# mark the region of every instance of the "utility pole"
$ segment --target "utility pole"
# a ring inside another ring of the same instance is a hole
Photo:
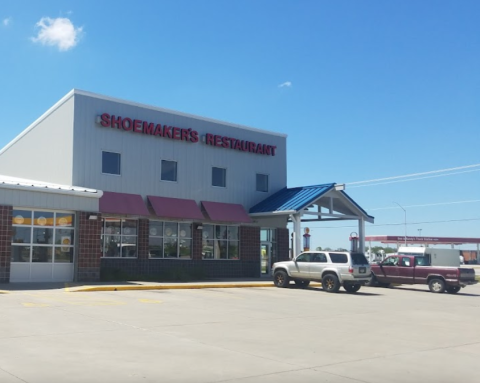
[[[404,232],[405,230],[404,243],[406,247],[407,245],[407,214],[405,209],[398,203],[394,201],[392,202],[394,203],[400,207],[404,212]]]

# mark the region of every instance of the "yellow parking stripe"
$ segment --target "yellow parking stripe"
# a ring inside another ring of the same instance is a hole
[[[49,307],[49,305],[47,304],[39,303],[35,303],[25,302],[27,303],[22,303],[23,306],[28,307]]]
[[[161,303],[163,302],[159,300],[145,299],[139,299],[139,302],[143,303],[156,304]]]

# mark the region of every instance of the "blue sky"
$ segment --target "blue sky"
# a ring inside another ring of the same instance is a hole
[[[480,2],[474,0],[452,1],[320,1],[251,0],[157,1],[32,1],[2,0],[0,4],[0,51],[2,128],[0,132],[1,148],[70,90],[74,88],[288,134],[288,187],[335,182],[347,184],[346,192],[375,218],[375,225],[367,224],[366,235],[404,235],[404,212],[394,201],[407,210],[407,235],[470,237],[480,237],[480,22]],[[357,230],[353,221],[338,223],[311,223],[312,246],[347,247],[349,233]],[[354,182],[451,169],[462,169],[364,184]]]

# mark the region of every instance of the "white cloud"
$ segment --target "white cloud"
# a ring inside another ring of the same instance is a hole
[[[293,84],[289,81],[283,83],[277,86],[280,88],[285,87],[291,87],[292,85]]]
[[[12,19],[13,18],[9,17],[4,19],[3,20],[2,22],[5,27],[9,26],[11,24],[12,20]]]
[[[37,36],[32,38],[32,42],[37,42],[43,45],[57,46],[60,51],[66,51],[76,46],[78,42],[83,29],[82,27],[76,28],[68,18],[58,18],[54,19],[47,17],[39,19],[41,20],[35,24],[39,29]]]

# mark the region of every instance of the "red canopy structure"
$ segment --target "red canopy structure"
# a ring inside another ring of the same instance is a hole
[[[477,248],[480,243],[480,238],[473,238],[451,237],[433,237],[411,236],[407,236],[405,242],[405,236],[374,235],[375,236],[366,236],[364,241],[387,243],[395,243],[400,244],[404,243],[411,244],[421,244],[436,245],[445,244],[452,245],[473,244],[477,244]]]

